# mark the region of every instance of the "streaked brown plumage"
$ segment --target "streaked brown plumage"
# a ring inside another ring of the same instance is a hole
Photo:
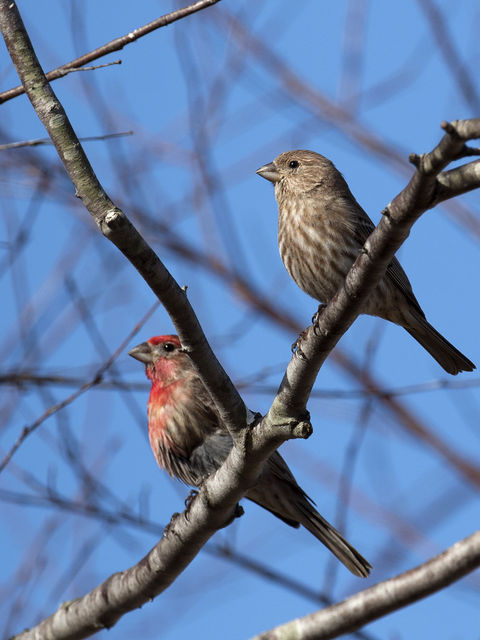
[[[152,384],[148,405],[148,426],[150,443],[158,465],[171,475],[190,485],[197,486],[222,465],[232,447],[232,440],[220,418],[208,392],[186,353],[182,351],[178,337],[174,335],[154,337],[132,349],[129,354],[146,365],[146,374]],[[298,528],[301,524],[334,553],[341,562],[355,575],[366,578],[372,566],[315,510],[311,500],[300,487],[280,454],[276,452],[267,460],[257,483],[247,492],[246,497],[268,510],[289,525]]]
[[[326,303],[335,295],[374,226],[367,214],[356,201],[343,177],[330,160],[314,152],[305,150],[296,150],[283,153],[272,162],[258,169],[257,174],[274,183],[279,212],[278,242],[280,254],[287,270],[298,286],[308,294],[322,303]],[[447,372],[454,375],[462,371],[472,371],[476,366],[451,344],[428,323],[406,275],[397,259],[393,258],[385,275],[366,301],[362,312],[386,319],[403,327],[416,339]]]

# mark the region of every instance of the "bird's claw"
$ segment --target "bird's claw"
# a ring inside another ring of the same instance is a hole
[[[301,348],[301,342],[306,338],[308,331],[308,329],[301,332],[295,342],[291,345],[291,349],[292,353],[305,360],[306,360],[306,357]]]
[[[318,331],[320,318],[326,306],[325,304],[321,303],[312,318],[312,323],[314,334],[314,335],[318,336],[319,335]]]
[[[189,512],[193,503],[194,500],[198,494],[198,492],[196,489],[192,489],[189,494],[186,498],[184,503],[186,508],[185,513],[185,517],[188,522],[189,519]]]
[[[192,489],[189,494],[186,498],[184,503],[187,510],[188,511],[194,499],[198,494],[198,492],[196,489]]]

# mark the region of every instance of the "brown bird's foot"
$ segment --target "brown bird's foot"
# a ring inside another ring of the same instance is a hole
[[[244,515],[244,510],[242,506],[238,503],[237,503],[231,516],[225,523],[221,528],[224,528],[228,526],[237,518],[239,518]]]
[[[187,510],[189,509],[194,499],[198,494],[198,492],[196,489],[192,489],[186,499],[184,503]]]
[[[198,492],[196,489],[192,489],[189,494],[185,500],[185,505],[186,509],[185,514],[187,521],[189,520],[189,512],[194,500],[198,494]]]
[[[299,334],[299,335],[295,342],[291,345],[291,351],[298,356],[303,359],[307,359],[301,348],[301,342],[307,337],[308,333],[308,329],[307,329],[303,331]]]
[[[319,335],[317,331],[318,331],[318,324],[321,316],[326,306],[325,304],[321,303],[318,308],[316,313],[314,314],[312,318],[312,322],[313,330],[315,335]]]

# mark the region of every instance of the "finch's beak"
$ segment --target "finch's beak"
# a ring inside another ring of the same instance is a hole
[[[143,342],[135,347],[129,351],[129,355],[135,359],[145,364],[150,364],[153,360],[153,356],[152,349],[151,345],[147,342]]]
[[[265,165],[259,168],[256,173],[267,180],[271,181],[273,184],[279,181],[281,177],[274,162],[270,163]]]

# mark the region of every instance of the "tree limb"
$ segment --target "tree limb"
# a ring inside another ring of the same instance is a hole
[[[169,586],[188,565],[212,535],[219,529],[230,523],[236,515],[235,506],[256,479],[265,461],[278,447],[279,442],[272,438],[262,442],[257,438],[248,448],[248,467],[245,463],[245,452],[238,447],[233,447],[226,461],[218,471],[204,482],[200,491],[182,514],[174,514],[160,541],[139,563],[124,571],[116,573],[84,596],[61,605],[57,611],[34,627],[15,636],[13,640],[44,640],[48,638],[58,640],[76,640],[87,637],[105,628],[110,628],[126,613],[152,600]],[[284,440],[287,434],[281,433],[278,438]]]
[[[158,18],[143,26],[138,28],[99,47],[51,71],[46,74],[47,80],[52,81],[63,77],[70,73],[99,58],[119,50],[157,29],[168,25],[172,23],[215,4],[221,0],[199,0],[189,6],[173,11]],[[0,104],[25,93],[24,85],[20,85],[0,93]]]
[[[379,618],[430,595],[453,583],[480,566],[480,530],[472,535],[457,542],[438,556],[415,568],[360,592],[342,602],[275,628],[257,636],[251,640],[326,640],[350,633]]]

